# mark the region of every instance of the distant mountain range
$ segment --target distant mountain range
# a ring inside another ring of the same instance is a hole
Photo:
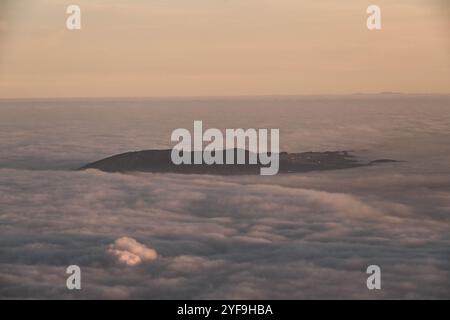
[[[96,169],[107,172],[119,172],[123,173],[130,172],[178,173],[183,174],[237,175],[254,174],[260,174],[260,167],[269,167],[260,163],[259,155],[257,155],[257,164],[248,164],[250,151],[245,150],[246,164],[185,164],[176,165],[172,163],[171,156],[172,149],[165,150],[147,150],[123,153],[90,163],[77,170]],[[373,165],[378,163],[393,162],[397,161],[389,159],[381,159],[366,163],[360,162],[352,155],[346,151],[330,151],[328,152],[315,152],[293,153],[281,152],[279,155],[279,173],[292,173],[327,170],[344,169]],[[194,152],[190,152],[191,159],[194,159]],[[234,152],[236,162],[237,148]],[[223,153],[225,158],[225,150]]]

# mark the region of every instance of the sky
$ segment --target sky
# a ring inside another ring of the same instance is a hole
[[[444,0],[404,0],[400,1],[378,0],[369,1],[353,0],[338,1],[332,0],[306,1],[300,0],[79,0],[0,0],[0,98],[69,97],[233,96],[237,95],[308,94],[338,94],[390,92],[417,93],[450,93],[450,4]],[[382,15],[382,31],[369,31],[366,26],[366,7],[372,4],[380,5]],[[66,30],[66,7],[71,4],[80,5],[82,13],[82,29],[74,31]]]

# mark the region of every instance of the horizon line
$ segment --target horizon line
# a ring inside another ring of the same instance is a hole
[[[448,96],[450,93],[437,92],[435,93],[410,93],[390,91],[380,92],[368,93],[364,92],[350,93],[331,93],[309,94],[268,94],[254,95],[250,94],[246,95],[196,95],[164,96],[165,95],[157,96],[72,96],[50,97],[0,97],[0,101],[15,100],[94,100],[111,100],[115,99],[120,100],[136,100],[140,99],[144,100],[157,99],[211,99],[218,98],[222,99],[233,98],[259,98],[282,97],[325,97],[336,96],[340,97],[351,96]]]

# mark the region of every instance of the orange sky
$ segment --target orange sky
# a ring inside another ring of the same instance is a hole
[[[409,93],[450,93],[450,2],[445,0],[375,0],[371,1],[351,0],[137,0],[3,0],[0,9],[0,98],[63,97],[261,95],[280,94],[341,94],[345,93],[395,91]],[[82,31],[70,31],[65,28],[66,8],[70,4],[78,4],[82,10]],[[366,27],[366,7],[371,4],[378,4],[382,10],[382,31],[369,31]]]

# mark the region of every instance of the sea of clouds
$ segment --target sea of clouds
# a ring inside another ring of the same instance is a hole
[[[262,127],[277,123],[285,133],[285,150],[293,151],[354,149],[356,153],[371,159],[389,157],[408,161],[354,169],[270,177],[252,176],[230,177],[143,173],[127,174],[105,173],[95,170],[73,171],[77,166],[117,152],[165,146],[165,133],[181,118],[179,127],[189,127],[191,118],[207,117],[212,124],[220,124],[219,117],[229,127],[244,127],[241,117],[222,116],[219,112],[224,104],[236,109],[236,101],[221,100],[209,109],[204,101],[175,101],[172,110],[167,102],[115,102],[109,107],[107,102],[71,102],[64,106],[59,102],[1,102],[0,171],[0,298],[144,298],[153,299],[186,298],[355,298],[450,298],[450,194],[449,141],[448,97],[394,98],[375,99],[363,97],[343,99],[321,98],[317,100],[294,99],[262,101],[264,111],[244,116]],[[366,267],[372,264],[380,265],[382,273],[382,290],[369,291],[366,286]],[[71,291],[66,288],[66,266],[79,265],[82,273],[82,291]],[[238,104],[255,108],[259,100],[243,100]],[[336,113],[336,117],[328,118],[324,110],[330,106]],[[158,118],[156,113],[162,109],[167,110]],[[282,120],[271,122],[277,113]],[[144,143],[147,135],[151,142]]]

